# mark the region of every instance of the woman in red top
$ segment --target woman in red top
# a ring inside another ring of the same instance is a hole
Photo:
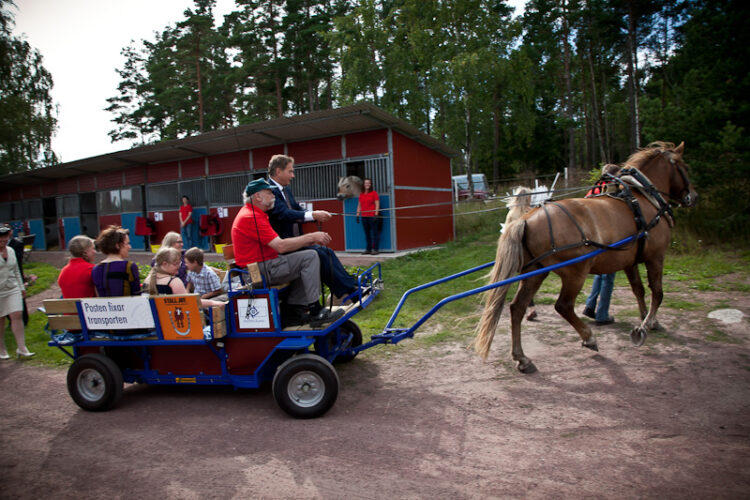
[[[179,214],[181,233],[185,248],[191,248],[193,245],[193,238],[192,232],[193,226],[192,213],[193,209],[190,204],[188,196],[183,195],[181,199],[182,204],[180,207]]]
[[[92,273],[96,251],[93,240],[87,236],[79,235],[71,239],[68,244],[68,248],[71,254],[70,262],[62,269],[58,278],[58,283],[62,292],[63,298],[78,298],[95,297],[96,293],[92,277]]]
[[[360,194],[356,214],[358,218],[361,216],[366,239],[366,250],[363,254],[378,254],[381,224],[379,220],[380,208],[379,196],[373,188],[372,179],[366,177],[363,182],[363,192]]]

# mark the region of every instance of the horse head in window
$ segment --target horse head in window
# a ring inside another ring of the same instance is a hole
[[[357,197],[361,194],[363,187],[363,182],[361,178],[356,176],[349,176],[347,177],[343,177],[339,179],[338,186],[337,199],[342,200],[349,198]]]

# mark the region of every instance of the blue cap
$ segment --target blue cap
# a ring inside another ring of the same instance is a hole
[[[263,178],[259,178],[248,183],[244,191],[247,196],[250,196],[262,190],[266,189],[270,190],[276,188],[270,184]]]

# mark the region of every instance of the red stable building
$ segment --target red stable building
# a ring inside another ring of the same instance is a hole
[[[338,178],[350,175],[372,178],[386,215],[381,236],[381,251],[394,251],[421,247],[452,240],[454,235],[450,158],[458,152],[371,104],[360,103],[353,106],[276,119],[60,164],[54,167],[9,175],[0,179],[0,221],[13,222],[15,227],[36,235],[34,246],[38,249],[64,248],[73,236],[83,233],[95,238],[100,230],[114,223],[130,229],[132,249],[148,249],[148,244],[158,244],[168,231],[179,231],[178,209],[181,195],[189,195],[194,211],[196,241],[207,251],[213,243],[230,243],[230,226],[242,203],[241,192],[249,180],[266,176],[269,159],[276,153],[294,156],[296,177],[291,186],[298,201],[318,210],[326,210],[337,215],[321,227],[333,237],[331,247],[338,251],[363,251],[365,246],[362,228],[355,219],[357,199],[336,200]],[[316,223],[307,223],[305,230],[318,230]]]

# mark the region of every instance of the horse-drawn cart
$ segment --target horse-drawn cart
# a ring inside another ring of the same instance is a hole
[[[70,396],[82,408],[91,411],[103,411],[112,408],[122,396],[123,383],[221,385],[239,388],[259,388],[263,382],[272,382],[272,393],[278,405],[291,416],[302,418],[322,416],[334,403],[338,395],[339,378],[332,363],[349,361],[355,357],[362,342],[361,330],[351,318],[371,303],[382,289],[381,265],[376,264],[357,273],[358,289],[343,301],[344,315],[324,328],[307,325],[282,328],[279,303],[280,287],[252,286],[230,289],[226,307],[213,307],[202,313],[198,295],[177,295],[48,300],[44,302],[52,337],[48,345],[60,348],[74,360],[68,372],[67,383]],[[249,277],[247,271],[231,270],[236,273]]]

